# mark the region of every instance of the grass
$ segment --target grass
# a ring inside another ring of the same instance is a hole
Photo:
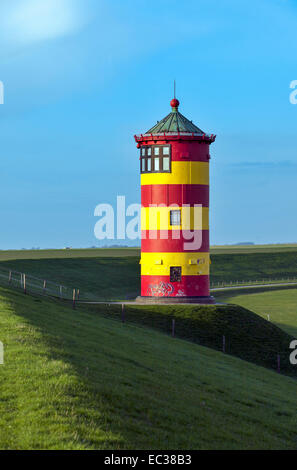
[[[138,294],[139,290],[140,276],[139,259],[131,256],[111,257],[103,257],[94,258],[64,258],[42,259],[17,260],[1,263],[1,267],[11,268],[17,271],[28,273],[39,278],[53,281],[69,287],[79,288],[81,293],[81,298],[94,299],[120,299],[135,298]]]
[[[0,330],[5,349],[5,364],[0,366],[0,449],[253,449],[296,449],[296,384],[295,380],[241,360],[195,344],[167,336],[156,331],[129,324],[123,324],[110,318],[82,310],[74,311],[59,303],[0,288]]]
[[[260,252],[240,254],[219,254],[211,256],[212,263],[211,268],[211,281],[214,282],[245,281],[251,280],[256,281],[275,279],[279,280],[297,277],[297,251],[277,252],[272,251],[266,253]]]
[[[175,336],[222,352],[223,340],[225,335],[225,352],[262,366],[277,370],[277,355],[281,356],[282,372],[296,377],[297,372],[296,367],[291,365],[289,361],[289,344],[294,338],[282,330],[253,312],[237,305],[192,306],[188,305],[140,305],[125,305],[124,318],[128,322],[159,330],[170,335],[172,331],[172,320],[175,319]],[[110,305],[87,305],[83,307],[96,314],[106,315],[110,318],[121,319],[121,305]]]
[[[297,252],[297,243],[292,243],[290,244],[276,244],[254,245],[235,245],[211,246],[210,250],[212,254],[231,254],[231,253],[235,254],[250,253],[272,253],[293,252]]]
[[[255,312],[259,315],[266,319],[268,314],[270,317],[270,321],[277,325],[289,334],[297,338],[297,289],[291,289],[267,291],[267,292],[239,293],[231,292],[233,293],[219,293],[216,297],[225,302],[229,302],[240,305]]]
[[[123,249],[57,250],[37,251],[0,252],[0,261],[3,268],[16,270],[71,287],[80,289],[81,294],[86,298],[102,300],[118,300],[136,297],[140,289],[140,281],[139,250],[131,248]],[[235,253],[233,247],[224,247],[224,253],[211,255],[211,279],[212,283],[238,281],[263,281],[273,279],[297,278],[296,262],[297,258],[297,250],[287,245],[287,251],[279,252],[280,246],[266,248],[267,252],[263,252],[261,246],[258,252],[255,246],[248,247],[246,253]]]

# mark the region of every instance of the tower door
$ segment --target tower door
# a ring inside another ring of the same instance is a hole
[[[170,282],[181,282],[181,267],[179,266],[175,267],[170,267]]]

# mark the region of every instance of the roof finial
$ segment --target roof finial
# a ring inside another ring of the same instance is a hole
[[[176,98],[176,82],[174,79],[174,97],[171,101],[170,104],[172,108],[172,112],[177,112],[178,110],[179,102]]]

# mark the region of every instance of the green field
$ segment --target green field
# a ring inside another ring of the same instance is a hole
[[[293,252],[297,253],[297,244],[268,244],[264,245],[231,245],[215,246],[211,246],[210,251],[213,254],[226,254],[231,253],[235,254],[250,253],[272,253]]]
[[[103,300],[119,300],[136,297],[139,293],[140,287],[140,272],[139,259],[140,253],[138,249],[126,248],[122,249],[53,250],[19,251],[0,251],[1,267],[27,273],[43,279],[79,289],[84,298]],[[211,283],[238,281],[267,281],[275,279],[282,280],[297,278],[297,250],[296,245],[274,245],[276,246],[220,247],[214,247],[211,256]]]
[[[61,303],[42,298],[28,296],[0,288],[0,331],[5,350],[5,364],[0,366],[1,395],[0,400],[0,449],[262,449],[296,449],[296,380],[214,350],[130,323],[123,324],[111,317],[82,309],[74,311]]]
[[[239,294],[234,292],[230,293],[221,293],[217,295],[218,300],[233,303],[244,307],[253,311],[267,320],[269,314],[270,321],[284,330],[297,339],[297,289],[284,289],[265,292],[255,293],[242,293],[242,290]]]

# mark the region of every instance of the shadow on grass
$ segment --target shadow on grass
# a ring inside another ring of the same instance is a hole
[[[297,376],[297,370],[289,363],[289,345],[293,337],[271,322],[269,322],[253,312],[241,306],[230,304],[222,305],[204,306],[162,305],[148,306],[126,305],[124,317],[126,322],[155,329],[168,335],[172,335],[172,321],[175,320],[174,333],[176,337],[220,351],[224,348],[226,353],[267,368],[277,371],[278,355],[280,356],[282,366],[280,372],[292,376]],[[110,318],[121,320],[121,305],[111,305],[107,306],[99,305],[86,305],[86,309],[95,314],[106,315]]]
[[[51,391],[49,398],[56,413],[72,423],[77,442],[84,448],[101,449],[152,449],[189,448],[193,443],[187,434],[187,419],[191,421],[192,414],[188,408],[192,405],[185,403],[184,386],[180,381],[178,374],[164,373],[162,366],[166,371],[175,345],[171,342],[165,349],[163,340],[153,332],[149,336],[144,330],[127,325],[87,312],[78,310],[74,311],[61,303],[31,296],[25,296],[21,293],[5,290],[5,297],[18,317],[42,333],[41,341],[46,347],[48,359],[60,364],[61,370],[57,377],[49,377],[49,383],[36,383],[36,388],[48,386]],[[38,342],[32,354],[32,361],[36,360]],[[66,439],[62,432],[60,439]],[[64,378],[67,370],[67,380]]]
[[[145,329],[135,328],[133,324],[154,328],[169,335],[172,319],[176,319],[176,335],[181,338],[220,350],[222,334],[226,334],[226,352],[263,366],[275,369],[277,352],[281,355],[282,372],[294,375],[295,371],[288,363],[288,347],[292,337],[252,312],[234,305],[205,307],[169,306],[155,306],[127,307],[125,313],[126,325],[119,323],[120,306],[96,306],[74,310],[60,303],[41,298],[28,296],[7,290],[7,298],[16,314],[42,333],[42,342],[47,345],[50,360],[68,364],[75,378],[62,391],[69,403],[68,408],[74,410],[69,417],[83,448],[118,449],[151,449],[190,448],[188,430],[192,406],[187,402],[183,384],[178,373],[168,373],[168,366],[172,361],[172,355],[184,349],[174,349],[177,344],[166,338],[167,347],[154,332],[148,336]],[[53,402],[59,414],[64,415],[67,410],[55,397]]]

